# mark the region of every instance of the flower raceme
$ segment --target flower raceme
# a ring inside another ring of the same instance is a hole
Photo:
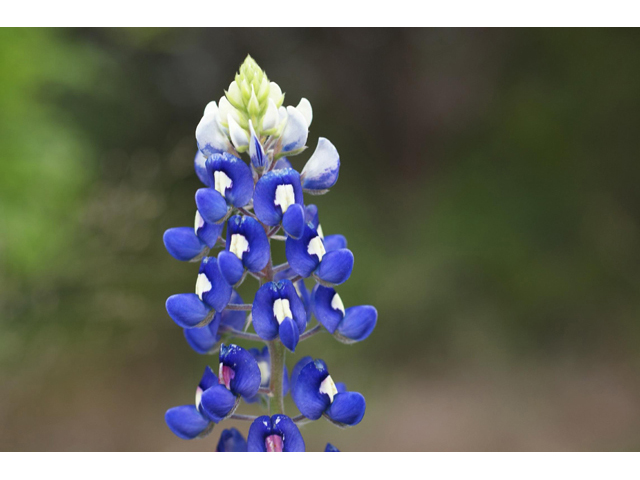
[[[311,104],[304,98],[295,106],[284,106],[285,95],[251,57],[247,57],[222,98],[207,105],[195,133],[198,150],[193,160],[195,173],[204,186],[195,192],[196,211],[193,227],[169,228],[162,237],[167,251],[180,262],[200,262],[194,293],[174,294],[166,300],[166,310],[173,321],[180,327],[189,346],[201,355],[218,355],[217,369],[207,367],[198,385],[194,404],[170,408],[164,417],[170,430],[181,439],[203,438],[219,423],[229,418],[251,422],[246,439],[236,428],[222,430],[216,449],[220,452],[296,452],[306,450],[299,426],[322,417],[341,427],[352,426],[362,421],[367,407],[363,396],[333,381],[324,360],[303,357],[289,375],[285,364],[286,350],[294,352],[302,341],[324,330],[343,343],[361,342],[371,334],[377,322],[376,308],[366,305],[346,308],[335,288],[350,278],[355,260],[343,234],[323,235],[316,204],[305,204],[305,194],[322,195],[337,183],[341,161],[335,146],[323,136],[302,168],[296,167],[295,157],[305,151],[313,115]],[[269,414],[257,417],[235,413],[242,401],[267,407]],[[257,280],[253,301],[245,302],[238,291],[248,277]],[[285,263],[274,266],[271,247],[276,241],[284,242]],[[284,414],[284,398],[289,392],[301,414],[292,418]],[[266,343],[262,349],[238,346],[236,340]],[[328,443],[325,451],[339,451]],[[316,318],[317,324],[307,328]]]

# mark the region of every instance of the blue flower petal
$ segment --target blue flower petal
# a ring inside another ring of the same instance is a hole
[[[217,259],[220,271],[226,282],[230,285],[234,285],[240,281],[244,274],[245,269],[242,262],[235,254],[223,249],[219,254]]]
[[[346,309],[345,317],[338,327],[337,331],[341,335],[355,341],[361,341],[368,337],[375,327],[377,320],[377,311],[373,306],[366,305],[362,306],[357,306]]]
[[[272,428],[272,432],[280,435],[283,439],[283,452],[305,452],[305,442],[298,428],[295,424],[292,419],[285,415],[281,414],[276,414],[271,417]]]
[[[205,248],[205,244],[197,237],[193,229],[189,227],[179,227],[168,229],[163,236],[163,241],[168,252],[175,258],[180,261],[189,261],[197,258],[201,255]]]
[[[347,249],[339,249],[325,254],[316,273],[319,278],[326,282],[334,284],[340,284],[345,282],[349,277],[353,269],[354,259],[352,252]]]
[[[196,173],[198,177],[202,183],[209,187],[211,186],[208,175],[206,167],[206,161],[207,157],[201,153],[203,152],[198,151],[195,156],[194,161],[194,168]]]
[[[218,452],[247,452],[247,442],[239,431],[235,428],[223,430],[218,444],[216,450]]]
[[[281,169],[279,170],[273,170],[262,176],[255,186],[254,203],[254,211],[259,220],[266,225],[274,226],[279,224],[286,209],[289,205],[294,203],[303,205],[303,193],[300,181],[300,176],[298,172],[292,169]]]
[[[284,346],[292,352],[294,352],[299,340],[299,335],[300,333],[296,324],[290,317],[286,317],[279,326],[279,337]]]
[[[218,328],[216,324],[216,317],[220,318],[220,314],[216,314],[213,321],[210,324],[203,327],[189,328],[184,329],[184,335],[188,343],[194,351],[200,354],[208,354],[215,346],[220,339],[220,337],[217,333]],[[215,325],[214,329],[210,328]]]
[[[254,185],[253,178],[250,167],[242,160],[239,158],[227,153],[213,155],[207,160],[206,165],[212,189],[220,194],[227,203],[239,208],[248,204],[252,200]],[[226,184],[228,180],[232,181],[230,185]]]
[[[210,419],[216,423],[218,423],[230,413],[236,404],[236,396],[223,385],[217,384],[204,391],[201,398],[201,404],[205,413]]]
[[[266,452],[265,440],[271,433],[271,418],[265,415],[259,417],[253,421],[250,427],[247,439],[248,449],[249,452]]]
[[[195,232],[199,239],[203,242],[210,248],[214,247],[224,228],[224,223],[220,223],[218,224],[205,222],[198,211],[196,211],[195,228]]]
[[[301,173],[302,185],[304,189],[318,192],[332,187],[337,181],[339,173],[340,163],[339,155],[333,144],[325,138],[320,137],[315,151],[306,164]]]
[[[274,302],[277,297],[278,290],[275,286],[274,282],[269,282],[261,286],[256,293],[252,308],[252,320],[255,331],[261,338],[268,341],[275,339],[278,335],[279,326],[274,316],[273,307]]]
[[[224,219],[227,214],[228,208],[226,201],[221,194],[212,188],[201,188],[196,191],[195,199],[198,210],[205,221],[209,223],[218,223]]]
[[[332,234],[334,235],[329,235],[324,238],[324,243],[326,251],[329,252],[341,249],[347,248],[347,238],[340,234]]]
[[[290,381],[292,392],[295,388],[295,384],[300,373],[300,372],[305,366],[314,361],[311,356],[305,356],[298,361],[294,367],[291,374]],[[292,395],[293,397],[293,392]]]
[[[282,225],[286,233],[293,238],[299,238],[303,233],[305,225],[305,211],[302,205],[294,204],[289,207],[283,216],[282,221]]]
[[[333,402],[327,411],[327,415],[334,421],[350,426],[358,424],[362,419],[365,413],[366,405],[365,399],[360,393],[354,392],[344,392],[335,395]]]
[[[295,382],[292,386],[292,397],[297,407],[304,416],[312,420],[316,420],[321,417],[325,410],[332,404],[328,395],[320,392],[320,387],[323,380],[329,375],[324,362],[317,360],[306,364],[300,371]]]
[[[227,244],[226,249],[229,251],[233,244],[233,235],[241,235],[248,244],[248,251],[242,252],[242,262],[250,272],[257,272],[262,270],[268,263],[270,256],[270,244],[263,227],[256,219],[246,216],[242,216],[234,215],[228,219],[227,236]]]
[[[220,363],[231,368],[235,374],[234,378],[230,381],[230,389],[234,394],[246,397],[252,397],[257,393],[261,383],[261,373],[258,365],[254,357],[248,351],[241,347],[232,344],[227,346],[223,344],[220,349]]]
[[[205,257],[201,263],[198,281],[195,286],[204,288],[201,292],[203,302],[218,312],[222,311],[226,306],[230,299],[232,291],[232,286],[227,283],[221,273],[215,257]],[[201,281],[200,274],[204,274],[208,283]]]
[[[340,450],[336,447],[330,443],[327,443],[325,450],[325,452],[340,452]]]
[[[206,366],[200,381],[198,387],[203,391],[213,386],[218,384],[218,378],[210,367]]]
[[[307,223],[301,237],[297,239],[290,237],[287,238],[285,244],[285,253],[290,266],[297,274],[305,278],[310,276],[316,269],[320,263],[319,255],[309,253],[310,245],[311,241],[317,242],[321,240],[315,229],[308,223]],[[314,240],[317,236],[318,240]]]
[[[204,304],[196,294],[185,294],[171,295],[166,302],[166,309],[170,317],[180,326],[184,328],[192,328],[204,321],[210,313],[210,309]]]
[[[333,288],[325,287],[319,284],[314,287],[312,294],[314,314],[318,320],[329,332],[333,334],[344,317],[344,308],[342,302],[336,292]]]
[[[184,405],[169,409],[165,415],[165,420],[170,430],[177,436],[183,439],[188,440],[193,439],[199,436],[203,436],[210,432],[210,421],[201,414],[194,405]]]
[[[306,143],[308,135],[308,125],[303,115],[294,107],[288,105],[287,109],[288,117],[287,122],[281,137],[282,147],[281,151],[284,153],[289,152],[294,152],[304,147]]]

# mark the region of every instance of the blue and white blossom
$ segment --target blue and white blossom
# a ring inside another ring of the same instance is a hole
[[[167,251],[180,262],[201,262],[195,283],[195,292],[170,295],[165,307],[172,320],[181,328],[188,345],[200,355],[218,355],[217,367],[207,367],[198,385],[194,403],[170,408],[164,418],[170,430],[181,439],[203,438],[212,431],[215,424],[229,418],[251,422],[247,439],[235,427],[221,431],[216,452],[288,452],[305,451],[305,444],[299,426],[322,417],[341,427],[357,425],[363,418],[367,404],[360,393],[348,391],[343,383],[334,382],[323,360],[303,357],[288,375],[286,351],[296,352],[301,341],[326,330],[342,343],[362,341],[372,333],[377,321],[377,310],[368,304],[346,308],[334,287],[345,282],[353,271],[354,257],[343,234],[323,235],[317,205],[305,203],[305,194],[318,195],[326,193],[338,180],[341,161],[335,145],[321,136],[314,151],[304,163],[295,158],[306,151],[313,114],[311,103],[303,97],[296,106],[284,104],[285,96],[278,84],[272,81],[251,57],[247,57],[221,99],[209,102],[195,131],[197,152],[193,160],[195,173],[203,185],[195,194],[196,212],[192,227],[169,228],[162,237]],[[269,408],[269,414],[260,417],[235,413],[243,401]],[[256,280],[253,300],[245,302],[236,289],[252,278]],[[275,265],[271,248],[276,241],[284,241],[285,264]],[[290,417],[284,413],[284,398],[289,392],[302,415]],[[263,348],[242,348],[236,340],[263,343]],[[333,445],[327,444],[325,451],[339,451]]]

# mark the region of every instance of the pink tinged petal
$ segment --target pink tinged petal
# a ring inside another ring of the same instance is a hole
[[[267,452],[283,452],[283,440],[281,436],[273,434],[275,435],[269,435],[265,440],[265,447]]]

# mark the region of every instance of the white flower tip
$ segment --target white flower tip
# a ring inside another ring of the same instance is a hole
[[[307,123],[307,127],[311,126],[313,116],[312,107],[310,103],[307,99],[303,97],[300,101],[296,108],[304,117]]]

